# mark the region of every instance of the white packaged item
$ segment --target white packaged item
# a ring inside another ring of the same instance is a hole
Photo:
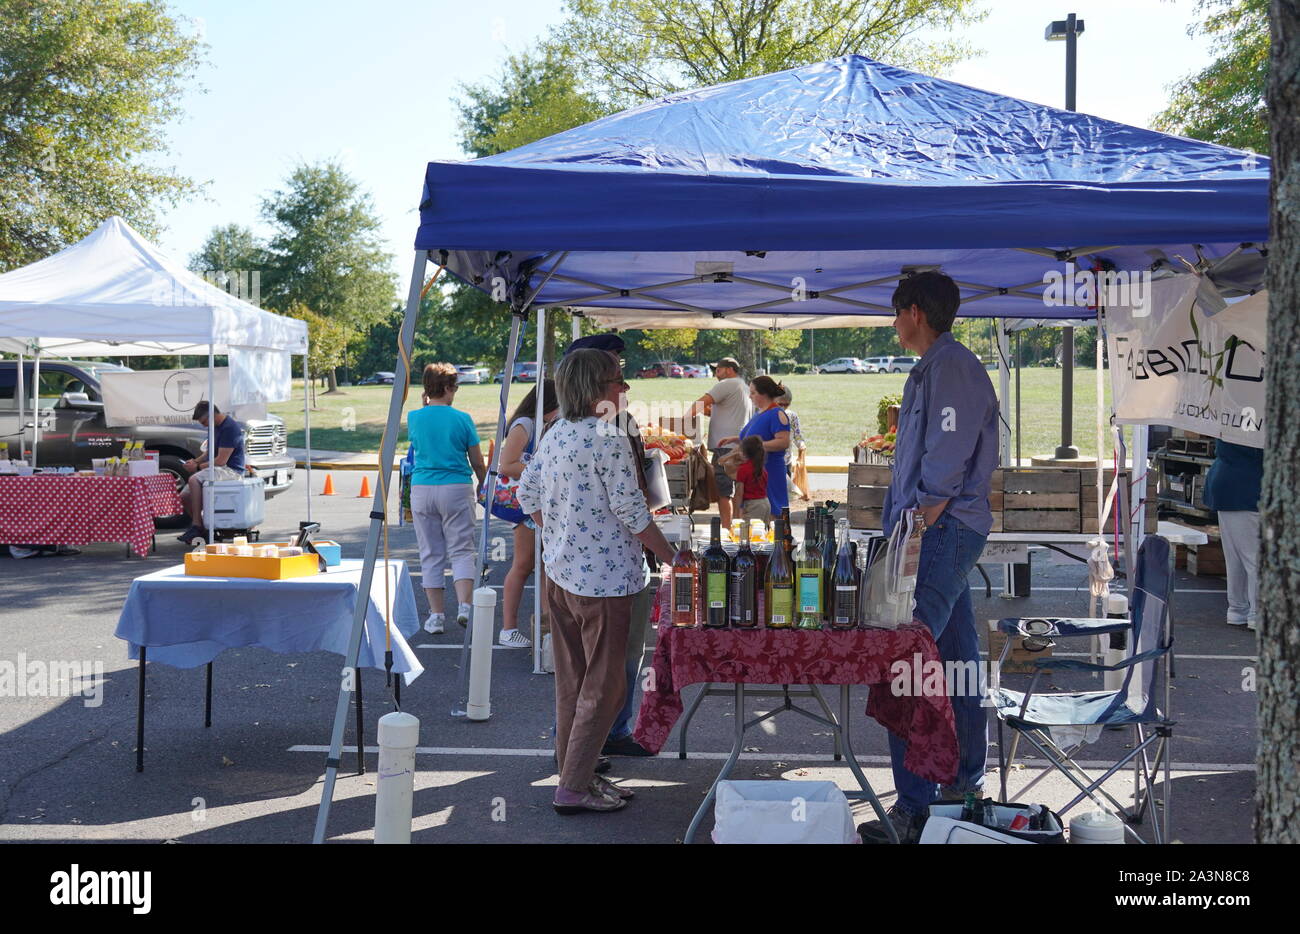
[[[126,462],[127,471],[127,475],[135,477],[138,476],[156,476],[159,472],[159,462],[155,459],[134,459]]]
[[[715,807],[715,827],[711,835],[714,843],[760,844],[843,844],[860,842],[849,803],[840,788],[832,782],[770,780],[766,781],[722,781],[718,783]]]

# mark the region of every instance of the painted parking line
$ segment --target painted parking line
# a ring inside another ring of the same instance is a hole
[[[1031,586],[1031,594],[1041,592],[1081,593],[1086,584],[1075,587],[1053,587]],[[1227,594],[1226,589],[1193,588],[1175,588],[1173,593],[1212,594]],[[972,591],[982,591],[986,589],[983,585],[970,587]]]
[[[465,756],[551,758],[554,754],[553,748],[416,747],[416,754],[436,756]],[[743,760],[801,762],[835,762],[831,754],[776,752],[742,752],[739,757]],[[1170,768],[1177,771],[1203,771],[1236,772],[1256,771],[1255,763],[1190,763],[1174,762]],[[705,752],[689,751],[689,758],[703,760],[727,760],[731,752]],[[294,745],[287,751],[320,754],[329,753],[329,747],[322,745]],[[887,766],[891,764],[889,756],[857,756],[858,762],[864,765]],[[1085,768],[1110,768],[1115,762],[1102,760],[1083,760],[1076,763]],[[674,755],[661,755],[654,757],[638,757],[637,761],[644,763],[671,761],[681,761]],[[1023,762],[1026,770],[1050,767],[1040,760],[1028,760]],[[377,754],[379,750],[377,746],[365,746],[366,754]]]

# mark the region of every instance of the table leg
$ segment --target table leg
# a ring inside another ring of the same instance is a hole
[[[686,732],[692,719],[704,697],[708,694],[712,686],[712,683],[703,683],[699,691],[686,710],[679,729],[679,759],[687,759]]]
[[[811,690],[826,716],[827,720],[834,722],[836,718],[817,685],[810,685]],[[840,737],[840,733],[843,727],[844,720],[840,720],[839,729],[833,730],[833,760],[839,762],[842,758],[842,749]]]
[[[209,662],[206,666],[205,705],[205,713],[204,724],[205,728],[210,728],[211,724],[212,698],[213,674],[213,663]]]
[[[144,767],[144,722],[145,700],[145,671],[147,647],[142,645],[140,646],[138,678],[137,731],[137,739],[136,772],[142,772]]]
[[[734,687],[735,709],[735,731],[732,751],[692,819],[683,841],[684,845],[692,843],[696,832],[715,797],[718,783],[726,779],[741,753],[745,728],[744,723],[744,684],[738,683]]]
[[[395,682],[394,689],[395,703],[400,710],[401,698],[401,688],[403,677],[401,673],[394,673]]]
[[[356,719],[357,734],[356,739],[357,767],[357,775],[365,775],[363,727],[363,717],[361,669],[354,669],[355,691]]]
[[[849,685],[841,685],[841,719],[835,730],[837,742],[841,744],[844,751],[844,757],[850,769],[885,830],[892,844],[898,844],[899,840],[893,824],[889,819],[873,788],[862,771],[852,748],[848,725]]]

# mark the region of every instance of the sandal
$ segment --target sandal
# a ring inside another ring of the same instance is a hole
[[[592,781],[591,789],[593,793],[600,793],[610,796],[616,796],[620,799],[625,800],[630,800],[635,796],[632,790],[624,788],[601,776],[595,776]]]
[[[553,801],[553,808],[560,815],[570,815],[588,812],[606,812],[620,810],[626,806],[626,801],[621,798],[608,796],[603,793],[593,793],[589,792],[576,797],[574,801],[567,803]]]

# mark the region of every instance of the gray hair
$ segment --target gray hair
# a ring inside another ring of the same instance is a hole
[[[776,400],[776,404],[790,404],[792,401],[792,394],[789,388],[785,388],[783,393]]]
[[[616,366],[610,354],[602,350],[583,348],[566,354],[556,370],[555,384],[561,416],[571,421],[576,421],[593,415],[595,407],[605,394],[605,382],[609,373]]]

